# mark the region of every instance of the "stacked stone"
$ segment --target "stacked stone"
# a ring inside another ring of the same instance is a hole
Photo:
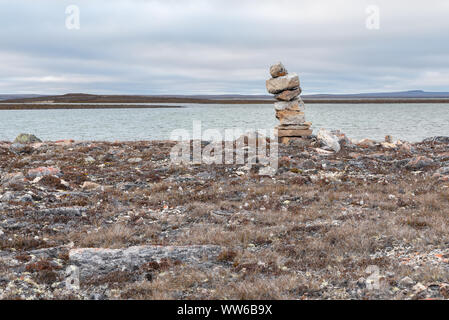
[[[303,137],[309,136],[312,134],[311,123],[305,121],[305,106],[300,96],[301,92],[299,76],[295,73],[289,74],[281,62],[280,62],[270,67],[271,79],[267,80],[266,85],[268,92],[275,95],[275,97],[279,102],[275,103],[276,117],[280,122],[280,126],[276,127],[278,137],[281,143],[288,143],[292,140]]]

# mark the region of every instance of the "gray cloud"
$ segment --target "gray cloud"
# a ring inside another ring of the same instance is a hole
[[[235,93],[248,94],[263,94],[268,65],[281,59],[290,70],[300,73],[304,93],[343,93],[417,89],[433,91],[449,91],[449,43],[446,38],[449,31],[449,3],[445,0],[431,0],[414,4],[404,0],[390,1],[331,0],[327,1],[245,0],[184,0],[138,1],[112,0],[52,1],[0,0],[0,93],[64,93],[69,92],[155,94]],[[65,29],[65,7],[71,4],[77,4],[81,11],[81,30]],[[365,27],[366,7],[374,2],[380,7],[380,30],[369,30]]]

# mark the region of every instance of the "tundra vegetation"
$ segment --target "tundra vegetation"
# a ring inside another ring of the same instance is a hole
[[[272,176],[259,175],[260,166],[171,164],[169,153],[175,142],[165,141],[111,142],[78,142],[72,141],[21,143],[0,142],[0,296],[4,299],[381,299],[400,299],[449,298],[449,138],[439,137],[418,143],[362,141],[354,144],[341,133],[338,137],[341,148],[335,153],[314,136],[279,147],[279,170]],[[80,286],[67,286],[66,271],[69,266],[79,268]]]

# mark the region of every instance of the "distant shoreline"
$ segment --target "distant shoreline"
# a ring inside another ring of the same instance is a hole
[[[384,104],[391,103],[395,104],[412,103],[416,104],[417,103],[449,103],[449,98],[445,99],[435,98],[364,98],[360,99],[303,99],[304,103],[315,104],[319,103],[324,104]]]
[[[185,108],[181,106],[175,106],[153,105],[106,105],[62,105],[40,104],[10,104],[2,105],[0,101],[0,110],[65,110],[88,109],[172,109]]]
[[[198,104],[222,104],[226,105],[241,104],[273,104],[277,100],[258,97],[252,98],[242,97],[228,98],[216,97],[212,98],[200,97],[134,96],[130,95],[100,95],[78,94],[66,94],[68,95],[50,96],[29,98],[6,100],[0,101],[0,110],[20,110],[86,109],[141,109],[164,108],[183,108],[179,106],[156,105],[170,103],[175,104],[187,103]],[[303,101],[307,104],[383,104],[426,103],[430,104],[437,103],[449,103],[449,98],[364,98],[353,98],[323,97],[317,98],[304,96]],[[145,105],[153,102],[155,105]]]

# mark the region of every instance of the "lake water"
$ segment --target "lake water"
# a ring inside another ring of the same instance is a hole
[[[19,133],[32,133],[44,140],[72,139],[79,140],[148,140],[169,139],[173,129],[183,129],[192,130],[192,120],[202,121],[202,129],[216,128],[222,130],[226,128],[259,129],[270,129],[278,124],[272,104],[250,105],[215,105],[183,104],[165,104],[182,106],[186,108],[166,109],[102,109],[62,110],[0,110],[0,140],[12,141]],[[449,104],[308,104],[306,110],[306,120],[312,122],[315,130],[320,128],[339,129],[349,137],[356,139],[368,138],[380,140],[388,134],[395,138],[415,142],[431,136],[444,135],[449,136]]]

